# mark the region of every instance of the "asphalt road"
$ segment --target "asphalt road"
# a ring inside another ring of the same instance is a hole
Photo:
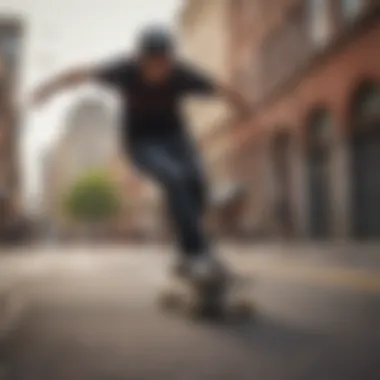
[[[346,266],[343,259],[335,260],[325,255],[324,259],[288,257],[276,254],[254,255],[234,249],[234,253],[227,251],[228,259],[236,269],[255,278],[248,292],[256,307],[256,315],[251,321],[243,323],[225,323],[195,322],[164,313],[156,305],[157,290],[163,281],[167,257],[154,248],[111,249],[90,247],[54,250],[49,248],[40,254],[27,253],[3,259],[0,276],[2,324],[3,337],[1,349],[4,378],[22,380],[80,379],[109,380],[130,379],[142,380],[265,379],[350,380],[380,380],[380,271],[372,265],[352,265],[351,259]]]

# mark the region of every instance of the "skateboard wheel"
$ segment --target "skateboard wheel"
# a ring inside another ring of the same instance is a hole
[[[170,310],[175,309],[179,307],[180,301],[177,295],[173,294],[175,293],[164,293],[160,298],[160,303],[165,309],[169,309]]]
[[[234,310],[234,316],[240,319],[245,319],[250,317],[253,315],[254,311],[253,305],[247,300],[243,300],[238,302],[234,305],[233,312]]]
[[[186,306],[186,312],[191,318],[196,319],[200,317],[201,317],[202,312],[202,308],[200,306],[197,302],[194,301],[189,303]]]

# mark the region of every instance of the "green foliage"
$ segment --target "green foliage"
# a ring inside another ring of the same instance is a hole
[[[99,171],[88,173],[79,178],[69,190],[63,200],[63,207],[68,216],[77,221],[88,223],[98,223],[105,222],[116,216],[121,207],[121,198],[114,184],[107,173]]]

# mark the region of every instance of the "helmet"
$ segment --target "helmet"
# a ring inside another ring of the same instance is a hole
[[[173,52],[174,46],[174,40],[171,33],[167,29],[157,26],[146,28],[141,34],[139,40],[139,50],[142,55],[169,54]]]

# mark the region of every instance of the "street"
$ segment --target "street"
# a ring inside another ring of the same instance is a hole
[[[364,250],[360,248],[344,255],[344,247],[331,253],[322,247],[306,251],[302,249],[277,249],[273,247],[223,247],[222,252],[227,260],[237,271],[253,277],[250,294],[257,310],[251,321],[242,323],[224,322],[197,322],[165,313],[157,307],[155,298],[163,281],[168,257],[163,247],[82,247],[30,249],[26,251],[9,252],[3,256],[0,272],[2,350],[3,379],[47,379],[162,380],[245,379],[275,380],[290,379],[327,380],[380,380],[380,264],[378,248]]]

